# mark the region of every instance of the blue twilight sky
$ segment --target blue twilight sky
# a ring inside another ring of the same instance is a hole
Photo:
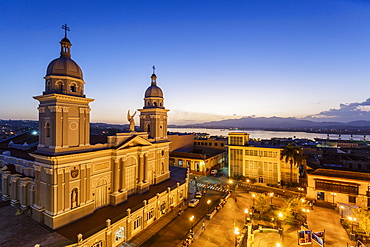
[[[150,84],[151,66],[156,65],[157,82],[164,92],[166,108],[170,109],[169,124],[186,124],[246,116],[267,117],[274,116],[324,120],[347,121],[362,119],[370,121],[370,1],[352,0],[222,0],[183,0],[59,1],[13,1],[0,1],[1,14],[0,19],[0,78],[1,84],[0,119],[37,119],[38,102],[31,97],[40,95],[44,89],[44,77],[48,63],[58,57],[60,50],[59,41],[65,36],[61,26],[66,22],[70,28],[68,36],[72,44],[72,59],[78,63],[84,72],[86,97],[96,99],[91,105],[91,122],[127,123],[126,113],[142,107],[144,92]]]

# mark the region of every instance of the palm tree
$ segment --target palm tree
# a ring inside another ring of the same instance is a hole
[[[282,149],[280,159],[285,161],[285,162],[290,164],[290,182],[292,185],[293,179],[293,166],[298,167],[303,163],[304,163],[305,159],[302,153],[303,153],[303,151],[301,147],[297,146],[295,146],[291,143],[290,143]]]

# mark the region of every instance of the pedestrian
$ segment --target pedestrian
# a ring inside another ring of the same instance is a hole
[[[235,198],[235,203],[237,203],[237,198]]]

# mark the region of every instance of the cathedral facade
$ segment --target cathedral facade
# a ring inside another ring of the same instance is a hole
[[[60,42],[61,48],[60,57],[54,60],[48,65],[45,80],[45,91],[39,96],[34,97],[39,103],[39,140],[36,150],[27,154],[32,158],[14,157],[10,151],[0,154],[1,184],[1,191],[3,200],[11,200],[11,204],[20,210],[32,210],[32,217],[36,220],[43,223],[49,227],[55,229],[93,213],[97,209],[109,205],[116,205],[127,200],[130,195],[143,193],[149,190],[151,186],[166,180],[170,177],[169,164],[169,146],[170,142],[167,136],[167,110],[164,106],[163,92],[157,85],[155,72],[151,77],[151,84],[145,92],[143,108],[138,110],[140,114],[140,132],[134,132],[132,126],[129,133],[119,133],[114,136],[109,136],[106,143],[90,145],[90,109],[89,104],[94,99],[87,98],[84,93],[85,84],[82,71],[78,64],[71,59],[71,43],[66,36]],[[128,116],[131,126],[134,125],[132,117]]]

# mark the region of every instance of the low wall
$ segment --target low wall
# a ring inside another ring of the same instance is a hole
[[[117,220],[113,224],[110,219],[107,218],[105,228],[83,240],[82,234],[77,235],[77,243],[65,247],[73,247],[77,246],[88,247],[114,247],[119,246],[128,241],[133,237],[146,229],[150,225],[163,216],[171,211],[172,208],[177,206],[188,198],[188,184],[187,179],[183,184],[177,183],[177,186],[173,188],[169,188],[161,193],[159,193],[154,197],[148,200],[143,200],[143,206],[135,210],[127,209],[127,216]]]

